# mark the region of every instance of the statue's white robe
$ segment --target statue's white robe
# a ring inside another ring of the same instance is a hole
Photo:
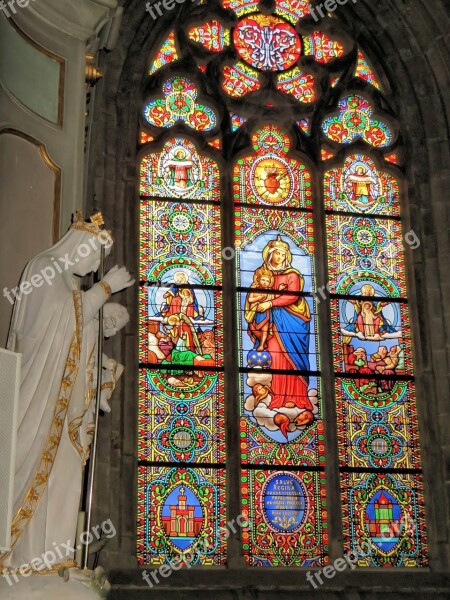
[[[0,568],[15,568],[35,562],[51,552],[55,555],[55,568],[73,558],[74,553],[67,550],[67,545],[74,546],[82,483],[83,466],[87,450],[77,446],[77,436],[82,445],[87,438],[92,409],[88,403],[94,398],[88,383],[96,381],[89,373],[89,358],[96,354],[96,337],[95,316],[107,298],[102,286],[96,285],[87,292],[80,292],[72,268],[56,274],[51,286],[45,283],[16,302],[8,340],[8,348],[23,354],[19,403],[19,413],[12,536],[12,551],[0,556]],[[64,269],[64,263],[58,259],[65,257],[74,262],[80,245],[89,241],[92,235],[78,230],[70,230],[60,242],[30,262],[20,281],[32,281],[32,276],[57,265]]]

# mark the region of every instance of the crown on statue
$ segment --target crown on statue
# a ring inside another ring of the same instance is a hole
[[[269,248],[271,248],[281,250],[288,254],[289,251],[289,245],[285,242],[283,242],[280,235],[278,235],[276,240],[269,242]]]
[[[111,232],[107,230],[101,228],[104,224],[104,220],[101,212],[96,213],[89,218],[89,221],[85,221],[84,216],[82,211],[77,211],[74,216],[72,224],[70,228],[73,229],[77,229],[97,236],[106,231],[111,237]]]

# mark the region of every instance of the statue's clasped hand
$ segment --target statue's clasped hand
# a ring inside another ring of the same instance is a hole
[[[111,289],[111,293],[113,294],[123,290],[135,284],[135,280],[131,278],[131,276],[125,266],[120,268],[116,265],[104,276],[103,281],[107,283]]]

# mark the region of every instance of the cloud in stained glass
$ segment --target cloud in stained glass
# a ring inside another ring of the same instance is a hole
[[[163,93],[164,97],[150,101],[145,108],[144,113],[146,119],[152,126],[168,128],[172,126],[179,121],[183,122],[188,126],[199,131],[209,131],[215,128],[217,120],[214,112],[210,107],[196,102],[197,96],[197,90],[195,85],[187,79],[178,75],[166,81],[163,86]]]
[[[367,143],[375,147],[381,148],[389,146],[393,140],[393,134],[390,128],[385,121],[375,118],[373,108],[368,100],[357,94],[344,97],[340,100],[338,112],[333,115],[326,118],[322,125],[322,129],[325,135],[332,141],[342,144],[348,144],[358,139],[362,139]]]

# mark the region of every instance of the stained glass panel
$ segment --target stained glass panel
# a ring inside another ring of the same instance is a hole
[[[309,10],[310,2],[309,0],[276,0],[276,6],[275,13],[283,17],[289,21],[293,24],[296,24],[299,19],[310,14]]]
[[[376,119],[373,115],[374,111],[370,103],[364,97],[357,95],[352,95],[342,98],[339,104],[339,112],[325,119],[322,125],[322,129],[325,135],[332,141],[342,144],[347,144],[357,139],[361,139],[373,146],[381,148],[389,146],[393,140],[393,134],[390,128],[384,120]]]
[[[202,372],[197,371],[180,378],[162,370],[140,370],[140,387],[138,456],[139,460],[155,462],[168,462],[221,463],[225,462],[224,386],[222,373]]]
[[[288,566],[305,567],[319,567],[325,564],[328,547],[328,536],[326,526],[326,497],[323,473],[316,472],[284,471],[253,469],[243,469],[242,474],[242,492],[243,516],[252,526],[243,530],[243,541],[244,555],[249,566],[284,567]]]
[[[239,98],[252,92],[254,92],[260,89],[261,85],[259,78],[258,72],[239,60],[234,66],[225,66],[223,69],[223,77],[222,88],[230,96]]]
[[[218,200],[219,174],[217,163],[207,156],[200,156],[194,144],[185,138],[178,137],[167,140],[161,152],[154,151],[143,157],[140,169],[140,196],[172,197],[186,199]]]
[[[283,71],[288,69],[296,63],[301,53],[301,40],[293,27],[281,19],[271,15],[256,14],[240,20],[234,30],[233,38],[236,49],[243,61],[255,68],[265,71]]]
[[[196,102],[197,94],[197,89],[195,85],[186,78],[177,76],[168,80],[164,83],[163,90],[164,98],[160,98],[150,101],[144,109],[144,115],[148,123],[156,127],[161,127],[168,128],[180,121],[189,127],[201,131],[209,131],[215,128],[217,120],[214,111],[209,107],[203,104]]]
[[[395,164],[399,164],[399,158],[397,154],[396,152],[385,155],[385,160],[388,162]]]
[[[159,564],[176,561],[182,566],[224,564],[227,532],[225,528],[225,440],[222,311],[219,192],[219,172],[215,161],[199,153],[191,141],[178,137],[167,140],[162,148],[159,144],[142,158],[140,174],[140,273],[139,312],[139,358],[140,364],[138,457],[139,461],[138,558],[142,564]],[[165,465],[176,463],[184,466],[173,468]],[[215,465],[216,468],[201,468],[202,464]]]
[[[325,507],[323,476],[320,472],[279,472],[266,468],[275,465],[323,468],[325,452],[318,358],[317,327],[314,301],[311,293],[314,285],[314,242],[312,213],[296,207],[312,207],[311,176],[305,165],[290,154],[290,139],[278,126],[266,125],[251,136],[254,155],[237,160],[234,170],[234,186],[237,265],[240,365],[242,495],[243,517],[251,520],[251,526],[243,532],[244,552],[249,566],[289,566],[322,565],[327,551],[326,534],[322,529]],[[287,211],[276,206],[295,208]]]
[[[235,114],[231,114],[230,116],[231,120],[231,128],[233,132],[240,128],[247,120],[248,119],[239,116]]]
[[[355,71],[355,77],[359,78],[374,86],[375,88],[380,89],[380,85],[378,80],[373,70],[369,65],[367,60],[361,50],[358,50],[357,61],[357,65]]]
[[[319,31],[315,31],[309,36],[303,37],[304,53],[307,56],[314,56],[315,60],[320,63],[326,64],[338,58],[342,57],[345,53],[344,45],[341,42],[334,40],[324,33]]]
[[[354,552],[360,567],[419,567],[427,564],[419,449],[419,436],[416,410],[408,304],[404,299],[406,295],[405,269],[398,186],[396,179],[387,172],[378,171],[373,161],[360,153],[347,156],[342,168],[332,169],[325,174],[325,204],[327,210],[342,212],[326,215],[333,343],[334,370],[348,376],[335,378],[338,424],[338,439],[341,470],[344,541],[345,550]],[[345,212],[391,215],[392,219],[345,215]],[[388,468],[390,473],[379,472]],[[361,472],[348,472],[350,468]]]
[[[219,137],[209,141],[208,144],[212,147],[219,150],[223,147],[222,146],[221,138]]]
[[[325,161],[329,160],[335,156],[335,153],[331,152],[325,148],[323,146],[321,149],[321,158],[324,162]]]
[[[311,176],[304,163],[289,156],[290,141],[287,135],[277,126],[267,126],[256,131],[252,137],[252,144],[255,155],[244,157],[238,160],[234,168],[233,183],[233,193],[235,202],[239,202],[272,206],[311,207],[312,197]],[[275,220],[283,218],[283,213],[277,212]]]
[[[278,80],[276,86],[281,92],[292,95],[297,101],[304,103],[311,103],[315,101],[317,97],[315,85],[315,81],[313,76],[300,70],[298,67],[295,67],[289,71],[282,73],[278,76]]]
[[[178,60],[179,57],[176,49],[175,42],[175,35],[173,31],[172,31],[162,45],[155,58],[150,68],[149,74],[151,75],[164,66]]]
[[[194,469],[181,467],[173,468],[163,466],[140,467],[138,473],[138,555],[140,564],[148,564],[159,565],[172,562],[191,567],[197,565],[225,565],[226,537],[229,533],[226,528],[225,501],[225,469],[200,468]]]
[[[222,25],[218,20],[212,20],[202,25],[194,26],[189,29],[189,38],[193,41],[203,46],[206,50],[214,52],[220,52],[226,48],[230,43],[230,30]]]
[[[152,283],[166,283],[170,281],[170,273],[178,269],[185,274],[185,285],[221,285],[221,257],[217,250],[220,246],[220,213],[217,205],[201,204],[190,204],[178,201],[173,202],[160,200],[142,200],[140,221],[141,225],[141,241],[140,280]]]
[[[341,78],[342,74],[340,74],[336,76],[330,75],[330,84],[332,88],[336,87],[339,82]]]
[[[155,140],[154,139],[153,136],[150,135],[143,131],[141,131],[140,138],[140,145],[141,143],[143,145]]]
[[[412,375],[411,341],[408,308],[405,303],[393,302],[388,298],[378,298],[374,301],[371,295],[357,299],[340,300],[332,299],[331,304],[333,343],[336,370],[363,376],[359,381],[368,388],[380,390],[390,389],[395,375]],[[376,284],[363,279],[362,284],[367,287],[367,295],[376,289]]]
[[[239,285],[249,288],[253,285],[258,289],[264,288],[260,281],[256,286],[255,270],[277,249],[288,254],[286,260],[301,273],[302,280],[301,288],[294,290],[298,293],[303,292],[310,292],[313,288],[314,265],[313,260],[314,245],[312,216],[309,212],[293,211],[271,210],[259,207],[238,207],[235,212],[236,216],[236,237],[237,257],[239,265]],[[278,291],[286,292],[287,288],[282,288]]]
[[[329,290],[333,293],[349,293],[358,294],[357,287],[360,291],[366,281],[376,288],[368,290],[367,295],[380,296],[406,296],[405,270],[402,232],[401,223],[395,220],[377,219],[361,216],[357,217],[344,215],[326,215],[327,231],[330,285]],[[349,288],[350,279],[354,285],[350,287],[351,291],[343,292]]]
[[[250,522],[242,528],[243,551],[248,567],[323,567],[328,561],[327,505],[325,495],[325,456],[333,450],[325,446],[325,408],[336,401],[337,434],[343,516],[344,552],[355,550],[360,567],[411,567],[427,565],[417,417],[398,175],[395,167],[402,155],[395,121],[382,108],[381,82],[361,48],[346,57],[352,45],[336,21],[327,34],[311,26],[309,0],[275,0],[272,7],[257,0],[222,0],[219,16],[205,20],[204,0],[199,0],[180,31],[171,31],[152,61],[150,75],[182,57],[192,74],[167,72],[161,89],[152,92],[141,115],[140,160],[139,434],[138,438],[139,480],[138,561],[157,565],[176,559],[183,565],[226,565],[225,463],[236,478],[240,459],[242,517]],[[329,301],[335,398],[321,372],[317,307],[321,299]],[[236,282],[222,287],[222,229],[225,219],[234,219]],[[234,302],[236,330],[229,341],[235,344],[224,372],[222,303]],[[317,272],[328,266],[328,285],[317,289],[315,255],[323,233],[315,237],[314,223],[324,222],[327,254]],[[314,162],[319,157],[333,166],[324,169],[324,203],[315,195],[308,158]],[[225,447],[225,428],[239,429],[240,447]],[[339,145],[364,142],[372,147],[366,151],[348,149],[337,163]],[[236,374],[240,390],[225,397],[228,369]],[[337,100],[325,113],[317,101],[323,91]],[[201,97],[200,90],[215,90],[220,85],[220,110],[212,97]],[[225,402],[229,410],[235,422],[225,423]],[[192,129],[189,140],[178,133],[185,127]],[[341,92],[332,95],[327,82]],[[232,204],[227,190],[231,175]]]
[[[344,473],[343,478],[342,505],[343,509],[344,547],[346,552],[356,552],[358,567],[423,567],[428,565],[426,540],[422,480],[421,474],[355,473]]]
[[[276,375],[269,373],[261,373],[253,371],[242,375],[241,384],[241,421],[240,425],[241,439],[241,464],[275,465],[289,465],[309,467],[322,465],[325,460],[324,429],[318,377],[308,377],[308,398],[298,394],[298,375],[280,375],[280,381],[276,381]],[[293,395],[289,396],[292,406],[280,406],[285,400],[275,393],[284,381],[285,390],[292,390]]]
[[[415,406],[414,384],[410,381],[382,380],[372,378],[366,372],[356,379],[336,379],[339,454],[341,465],[364,469],[420,469],[420,464],[417,416]],[[355,365],[349,371],[358,374],[359,367]]]
[[[139,306],[140,324],[140,362],[146,364],[157,364],[169,369],[172,364],[177,366],[167,374],[179,379],[190,380],[194,371],[200,372],[211,367],[221,367],[223,362],[222,303],[222,293],[204,288],[183,287],[188,277],[195,277],[194,269],[182,269],[178,266],[170,266],[164,275],[167,280],[166,285],[141,286]]]
[[[222,0],[222,4],[224,8],[233,10],[237,16],[241,16],[248,13],[252,12],[257,11],[259,2],[259,0]]]
[[[297,120],[297,124],[302,131],[307,135],[310,135],[311,131],[310,130],[311,125],[311,121],[309,118],[305,118],[298,121]]]
[[[329,210],[399,216],[399,187],[395,178],[385,171],[378,171],[373,161],[368,157],[362,154],[352,154],[345,160],[344,167],[331,170],[325,173],[325,208]]]

